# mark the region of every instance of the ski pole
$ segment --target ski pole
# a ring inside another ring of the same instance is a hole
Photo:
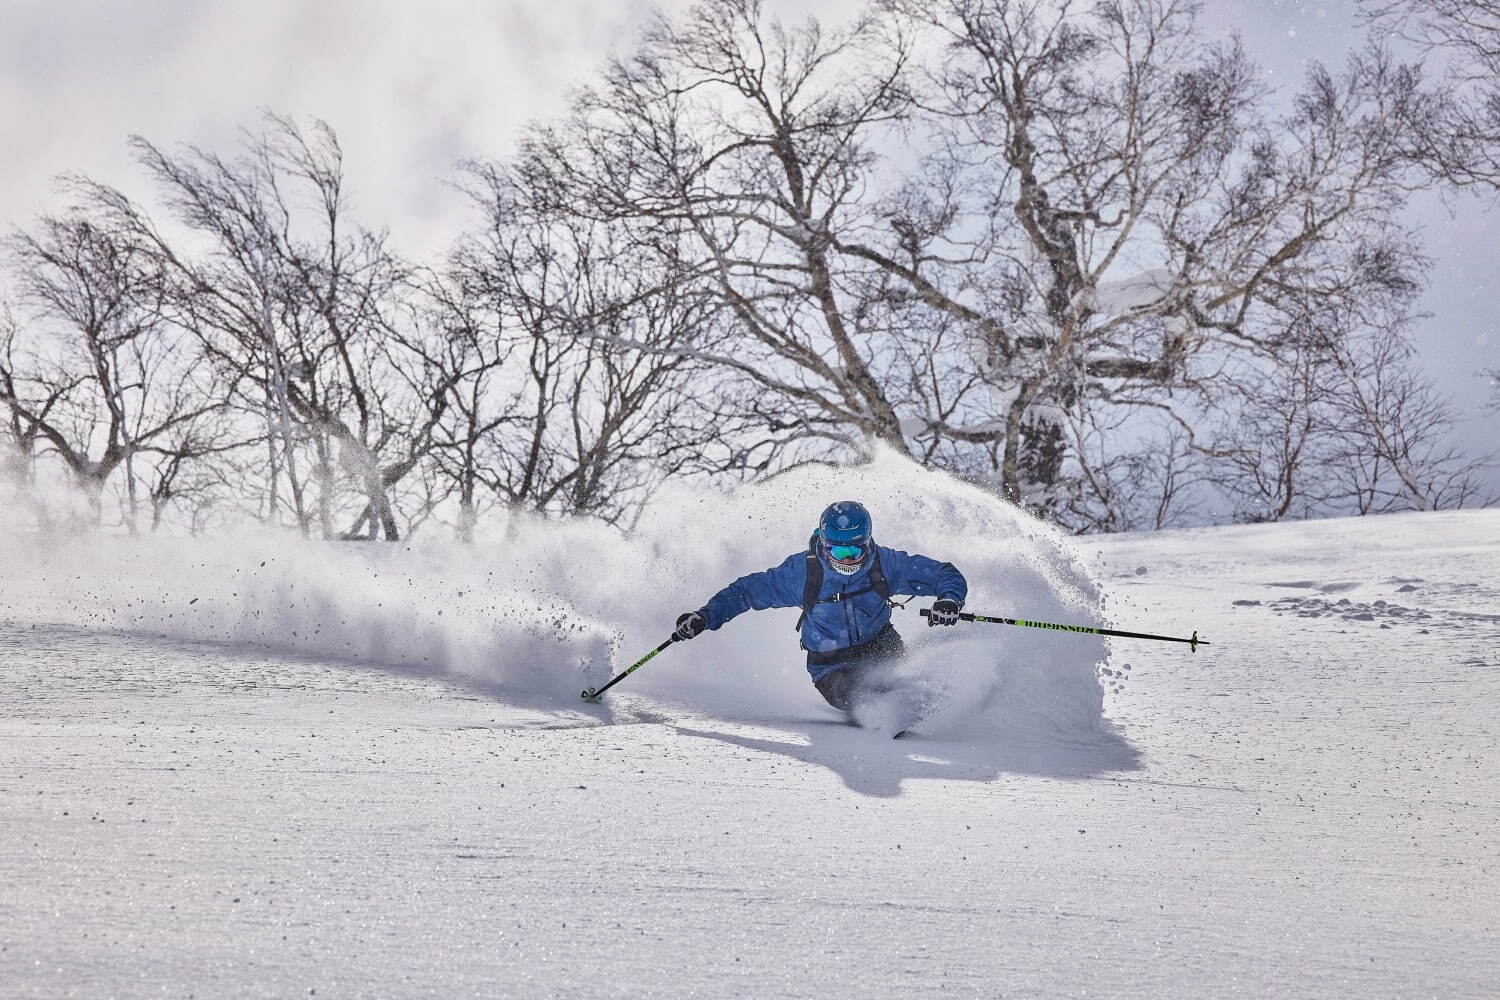
[[[1198,646],[1211,644],[1206,640],[1200,640],[1195,629],[1190,638],[1185,638],[1117,630],[988,616],[959,612],[959,620],[992,623],[1119,637],[1144,639],[1188,643],[1195,653]],[[920,609],[921,616],[928,617],[931,609]]]
[[[623,679],[669,647],[673,643],[679,641],[675,635],[663,642],[649,653],[617,675],[601,687],[597,688],[587,688],[581,693],[581,698],[586,701],[595,700],[611,687],[623,680]]]

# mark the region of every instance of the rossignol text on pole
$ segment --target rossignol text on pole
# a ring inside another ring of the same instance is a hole
[[[979,615],[970,613],[960,612],[958,618],[963,621],[994,623],[1025,627],[1129,638],[1176,642],[1189,644],[1191,650],[1195,652],[1198,646],[1211,644],[1206,640],[1199,639],[1196,629],[1190,638],[1186,638],[1092,627]],[[925,618],[929,615],[930,609],[921,609],[920,614]]]
[[[581,698],[586,701],[595,700],[606,691],[666,649],[675,642],[679,641],[674,634],[649,653],[617,675],[601,687],[585,689],[581,694]]]

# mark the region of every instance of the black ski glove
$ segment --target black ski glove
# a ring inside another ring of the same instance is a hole
[[[935,602],[929,612],[928,619],[929,627],[941,625],[946,626],[951,626],[957,623],[961,606],[958,602],[951,599],[942,599]]]
[[[706,623],[702,614],[696,611],[682,614],[676,619],[676,628],[673,634],[674,638],[680,641],[684,641],[694,638],[706,629]]]

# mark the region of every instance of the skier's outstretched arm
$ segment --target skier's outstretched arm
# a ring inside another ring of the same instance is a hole
[[[962,573],[950,563],[898,550],[886,550],[889,557],[885,571],[893,593],[935,597],[941,600],[950,600],[962,606],[967,596],[967,583]]]
[[[921,596],[932,596],[936,598],[927,619],[929,626],[950,626],[956,624],[967,593],[967,583],[961,572],[950,563],[938,561],[925,556],[909,554],[898,550],[887,550],[891,566],[886,572],[893,592]]]
[[[717,629],[745,611],[800,606],[805,572],[804,554],[799,553],[789,557],[778,566],[738,578],[715,594],[699,611],[686,613],[678,617],[676,635],[681,639],[689,639],[707,629]]]

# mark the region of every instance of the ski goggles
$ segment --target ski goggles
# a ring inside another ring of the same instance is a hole
[[[853,562],[862,559],[867,549],[867,545],[855,544],[836,544],[828,543],[827,548],[831,559],[842,562]]]

